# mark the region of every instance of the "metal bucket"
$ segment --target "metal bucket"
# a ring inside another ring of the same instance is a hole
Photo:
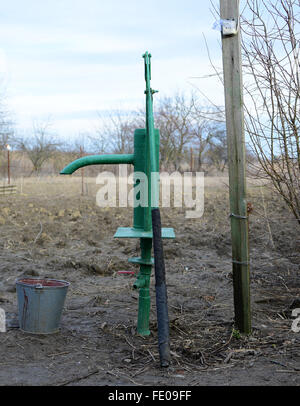
[[[20,329],[26,332],[38,334],[48,334],[57,332],[59,329],[60,320],[68,287],[70,283],[62,280],[35,278],[22,278],[16,281],[16,285],[18,304],[19,325]]]

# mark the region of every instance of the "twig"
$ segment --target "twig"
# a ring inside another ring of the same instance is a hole
[[[133,374],[130,376],[133,378],[138,375],[144,372],[148,369],[149,369],[149,366],[143,366],[142,368],[137,371]]]
[[[55,353],[46,355],[49,357],[53,357],[63,355],[69,354],[71,352],[62,352],[58,353]]]
[[[43,228],[41,221],[40,224],[40,230],[36,237],[35,238],[34,242],[33,243],[34,245],[40,236],[42,232]]]
[[[260,186],[260,190],[262,198],[263,207],[266,221],[267,226],[269,233],[270,241],[272,245],[272,248],[275,249],[275,246],[272,234],[270,225],[267,214],[265,201],[263,191],[262,186]]]
[[[156,362],[156,360],[154,356],[148,348],[148,353],[149,353],[153,361]]]
[[[79,380],[85,379],[91,376],[92,375],[96,374],[100,372],[100,369],[96,369],[84,375],[70,379],[58,384],[55,385],[60,386],[65,386],[71,383],[81,381]]]

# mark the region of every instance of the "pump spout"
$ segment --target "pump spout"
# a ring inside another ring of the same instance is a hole
[[[78,169],[87,166],[91,165],[114,164],[134,164],[134,154],[108,154],[104,155],[91,155],[80,158],[72,162],[65,167],[60,173],[62,175],[70,175]]]

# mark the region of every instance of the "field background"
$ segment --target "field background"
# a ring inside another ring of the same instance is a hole
[[[169,304],[172,364],[167,370],[159,368],[154,280],[152,276],[151,336],[144,338],[135,333],[139,292],[132,289],[134,276],[119,275],[117,271],[130,270],[137,271],[137,267],[128,263],[127,258],[139,254],[139,242],[135,240],[113,239],[117,226],[132,226],[132,208],[99,208],[96,204],[96,194],[99,187],[93,177],[85,178],[85,194],[81,196],[81,177],[26,177],[13,180],[17,187],[17,195],[0,196],[0,273],[0,306],[5,309],[7,316],[7,333],[0,333],[0,385],[262,385],[300,385],[300,333],[291,332],[292,308],[300,308],[300,252],[299,225],[269,186],[249,179],[248,198],[254,208],[250,222],[251,288],[253,331],[250,337],[243,337],[233,330],[233,303],[228,181],[226,177],[205,177],[205,210],[202,219],[185,220],[185,209],[165,208],[161,210],[163,226],[175,228],[176,240],[164,242]],[[59,333],[46,336],[26,334],[18,329],[15,280],[23,275],[65,279],[71,283],[68,292]]]

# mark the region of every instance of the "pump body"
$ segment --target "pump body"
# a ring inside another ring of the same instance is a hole
[[[139,272],[133,287],[139,290],[139,299],[137,329],[138,334],[145,336],[150,334],[149,325],[149,320],[151,300],[150,293],[150,284],[151,270],[155,260],[151,257],[152,249],[152,238],[153,240],[151,213],[151,192],[153,180],[150,163],[150,146],[145,129],[136,129],[134,133],[134,154],[120,154],[92,155],[80,158],[72,162],[63,169],[60,174],[65,175],[69,175],[78,169],[90,165],[117,164],[133,164],[134,168],[134,188],[140,180],[140,173],[144,174],[147,180],[144,185],[138,185],[147,189],[148,204],[143,207],[137,199],[136,193],[134,196],[133,223],[132,227],[119,227],[115,233],[114,238],[139,238],[141,253],[139,257],[129,258],[128,262],[139,265]],[[175,238],[175,236],[173,228],[162,228],[162,238],[171,239]],[[156,161],[159,162],[159,132],[156,128],[154,132],[155,140],[155,149]]]

